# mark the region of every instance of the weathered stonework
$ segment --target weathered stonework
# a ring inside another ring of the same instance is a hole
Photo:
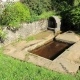
[[[67,31],[67,32],[60,34],[59,35],[55,37],[55,40],[68,43],[71,44],[78,42],[80,39],[80,37],[72,31]]]
[[[18,28],[20,29],[15,32],[13,32],[9,30],[6,28],[3,30],[6,31],[7,35],[6,34],[7,38],[4,43],[7,44],[21,37],[21,38],[25,38],[31,35],[36,34],[47,29],[48,23],[47,19],[45,19],[31,23],[25,23],[21,24],[21,28]]]
[[[59,16],[51,16],[50,18],[49,16],[48,25],[48,29],[54,30],[55,34],[55,35],[61,31],[60,29],[61,27],[61,18],[60,20]]]
[[[61,19],[57,16],[53,16],[56,21],[57,27],[55,29],[55,33],[59,32],[61,27]]]

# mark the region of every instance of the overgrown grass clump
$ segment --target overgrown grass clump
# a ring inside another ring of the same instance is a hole
[[[18,60],[7,56],[1,53],[3,53],[3,48],[0,48],[0,79],[3,80],[80,80],[80,72],[75,76],[74,76],[67,74],[63,74],[51,71],[47,69],[40,67],[37,66],[31,63],[29,63],[21,61]]]
[[[27,37],[25,40],[28,42],[36,39],[35,38],[34,36],[29,36],[31,37]]]

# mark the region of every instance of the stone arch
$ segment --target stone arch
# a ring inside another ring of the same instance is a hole
[[[59,16],[51,16],[50,18],[49,16],[48,23],[48,29],[54,30],[55,32],[60,31],[61,27],[61,18],[60,20]]]
[[[49,17],[48,22],[48,27],[52,29],[52,28],[56,28],[57,26],[56,21],[54,17]]]

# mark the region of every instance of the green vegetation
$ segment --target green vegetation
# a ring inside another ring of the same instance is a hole
[[[72,26],[75,30],[77,30],[75,29],[80,30],[80,0],[23,0],[21,4],[20,2],[8,4],[3,11],[1,15],[0,13],[0,24],[2,25],[6,25],[9,27],[7,28],[16,29],[20,27],[19,24],[23,22],[33,22],[41,19],[48,18],[48,17],[56,14],[56,13],[60,15],[62,18],[63,22],[67,27]],[[80,80],[80,71],[75,75],[73,76],[69,74],[62,74],[57,72],[51,71],[47,69],[40,67],[37,66],[31,63],[27,63],[27,62],[20,61],[16,59],[9,57],[8,56],[3,54],[3,52],[4,48],[0,48],[0,78],[2,80]],[[3,31],[2,26],[0,28],[0,37],[2,43],[6,37],[6,32]],[[26,41],[30,41],[36,39],[32,36],[31,36],[27,38]],[[23,40],[22,39],[21,36],[18,40],[19,41]],[[15,45],[15,43],[11,43],[14,45]],[[64,28],[66,28],[65,25]]]
[[[23,39],[20,35],[20,37],[18,39],[12,42],[11,41],[11,45],[16,46],[17,43],[21,41],[26,41],[28,42],[36,39],[35,38],[34,36],[30,36],[26,38]]]
[[[34,64],[21,61],[18,60],[7,56],[3,54],[2,55],[4,48],[0,48],[0,66],[1,64],[0,69],[0,79],[3,80],[80,80],[80,72],[76,73],[78,74],[74,76],[67,74],[63,74],[51,71],[47,69],[40,67],[34,65]]]
[[[79,31],[80,29],[80,15],[79,17],[80,13],[80,0],[52,0],[52,2],[55,7],[56,8],[52,8],[55,10],[57,14],[61,16],[62,20],[62,26],[61,24],[62,30],[67,31],[65,30],[70,30]]]
[[[80,0],[74,0],[73,4],[75,5],[73,6],[76,6],[80,4]]]
[[[28,37],[26,39],[27,43],[28,42],[36,39],[32,36]]]
[[[22,3],[27,6],[28,6],[28,7],[30,11],[31,17],[28,21],[27,19],[27,22],[31,22],[38,21],[38,20],[47,18],[51,16],[52,16],[52,13],[54,16],[54,11],[53,13],[52,9],[53,11],[52,6],[51,0],[23,0]],[[46,4],[46,5],[45,6],[45,4]]]
[[[29,19],[30,19],[30,13],[28,7],[25,6],[19,2],[15,3],[12,3],[7,5],[3,11],[2,15],[1,16],[1,23],[2,25],[6,25],[11,28],[17,28],[20,26],[18,26],[20,22],[23,22]]]
[[[67,28],[68,30],[73,28],[74,30],[78,30],[79,32],[80,28],[80,15],[79,17],[80,13],[80,0],[70,0],[72,1],[68,0],[22,0],[21,2],[11,3],[7,4],[3,10],[2,12],[1,10],[2,14],[0,12],[0,25],[6,25],[8,29],[14,31],[14,32],[20,28],[21,26],[20,24],[23,22],[31,23],[32,22],[37,21],[41,19],[45,19],[51,16],[56,15],[57,15],[61,16],[62,20],[62,25],[65,30]],[[2,40],[5,39],[5,34],[2,29],[1,31],[0,29],[0,36],[3,37]]]
[[[27,23],[31,22],[29,23],[36,21],[43,19],[46,19],[50,17],[51,16],[56,15],[56,13],[52,11],[48,11],[50,12],[44,12],[40,15],[35,15],[37,14],[31,15],[31,18],[30,19],[25,22],[29,22]]]
[[[40,20],[41,19],[48,18],[50,16],[54,15],[54,12],[52,11],[51,0],[43,0],[45,1],[41,0],[38,1],[34,0],[23,0],[21,4],[21,2],[11,3],[7,4],[3,10],[1,15],[0,13],[0,24],[2,25],[6,25],[8,29],[14,31],[19,30],[17,29],[21,27],[20,24],[20,23],[25,22],[29,23]]]
[[[65,28],[67,28],[79,31],[80,29],[80,5],[76,5],[78,6],[74,6],[69,9],[65,10],[66,11],[61,12],[62,19],[64,24],[68,26],[64,27]]]
[[[0,41],[3,43],[6,38],[6,32],[2,30],[2,27],[0,25]]]
[[[68,18],[71,23],[78,28],[79,26],[80,28],[80,20],[79,22],[80,18],[80,5],[76,7],[69,11],[69,13],[65,15],[67,16],[68,15],[69,18]]]
[[[27,6],[29,7],[31,14],[32,15],[39,15],[43,13],[44,12],[52,10],[52,6],[51,3],[52,5],[51,0],[23,0],[22,3],[23,3]]]
[[[39,17],[39,19],[45,19],[46,17],[46,19],[50,17],[51,16],[55,15],[56,13],[51,11],[50,12],[46,12],[42,13]]]

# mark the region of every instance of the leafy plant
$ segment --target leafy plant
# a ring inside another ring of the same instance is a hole
[[[21,22],[23,22],[29,19],[30,19],[30,13],[28,7],[19,2],[15,2],[17,3],[12,3],[7,5],[3,11],[2,15],[1,16],[1,23],[4,25],[8,25],[11,29],[11,27],[14,28],[18,28],[19,26],[17,25]]]
[[[17,40],[17,42],[19,42],[23,40],[24,40],[21,35],[20,35]]]
[[[39,14],[39,19],[45,19],[46,17],[46,19],[50,17],[51,16],[55,15],[56,13],[52,11],[48,11],[50,12],[45,12],[40,15]]]
[[[30,19],[26,20],[26,22],[30,23],[36,21],[40,20],[38,19],[40,18],[36,15],[32,15]]]
[[[6,38],[6,32],[1,29],[1,26],[0,29],[0,40],[2,44]]]
[[[27,43],[29,41],[35,40],[36,39],[32,36],[31,36],[27,38],[26,39]]]
[[[46,11],[48,11],[52,10],[51,0],[23,0],[22,3],[23,3],[27,6],[29,7],[31,14],[32,15],[39,15]],[[45,4],[46,4],[46,5],[45,6]]]
[[[76,6],[80,4],[80,0],[72,0],[74,1],[73,5],[74,3],[74,6]]]
[[[62,13],[61,15],[64,23],[66,24],[64,25],[67,25],[65,28],[70,26],[72,28],[70,29],[77,30],[79,31],[80,29],[80,5],[76,6],[75,6],[71,8],[70,9],[63,12]]]

